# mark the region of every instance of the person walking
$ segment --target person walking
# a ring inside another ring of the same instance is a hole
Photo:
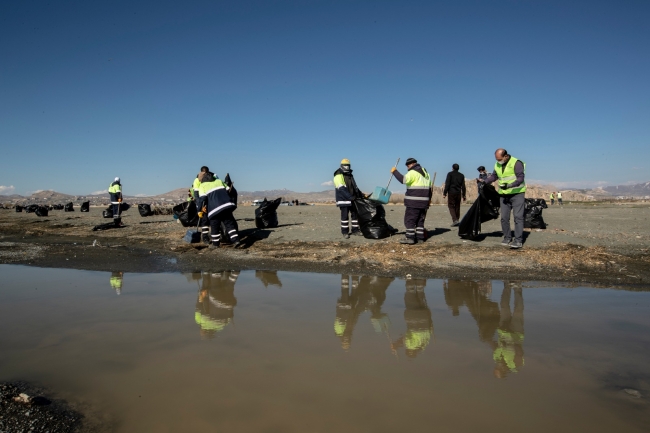
[[[554,192],[551,192],[549,197],[550,199],[551,205],[554,205],[555,197]]]
[[[477,193],[480,193],[480,183],[486,179],[488,175],[484,166],[479,166],[477,169],[479,173],[477,180],[476,178],[477,186]]]
[[[399,242],[405,244],[415,244],[417,240],[423,242],[426,240],[424,225],[427,211],[429,207],[431,199],[431,179],[429,173],[413,158],[408,158],[405,164],[408,170],[405,176],[401,174],[394,166],[391,170],[397,181],[407,186],[407,190],[404,199],[404,204],[406,207],[404,218],[404,224],[406,228],[405,238]]]
[[[496,164],[493,171],[484,182],[490,184],[498,180],[500,199],[501,225],[504,237],[502,243],[503,246],[508,246],[513,249],[518,249],[523,247],[523,239],[524,217],[526,184],[525,183],[525,163],[518,159],[509,155],[505,149],[500,148],[495,151]],[[512,234],[510,230],[510,214],[513,214],[515,226],[513,241]]]
[[[108,189],[113,210],[113,217],[116,228],[122,226],[120,213],[121,209],[121,204],[123,199],[121,182],[119,177],[115,177],[114,182],[111,183]]]
[[[361,235],[360,230],[357,213],[353,203],[358,198],[366,197],[359,189],[353,176],[350,161],[346,158],[341,161],[340,166],[334,173],[334,177],[333,181],[335,189],[336,206],[340,208],[341,214],[341,234],[347,239],[352,235]]]
[[[558,205],[563,205],[562,197],[562,193],[561,192],[557,192]]]
[[[211,171],[199,173],[200,188],[199,186],[199,218],[207,217],[211,233],[211,243],[210,248],[219,248],[221,237],[221,223],[223,222],[227,234],[233,246],[238,247],[240,243],[236,222],[232,213],[236,206],[232,202],[227,190],[226,185],[216,176]]]
[[[452,171],[447,174],[445,185],[443,192],[443,198],[448,198],[448,206],[452,221],[452,227],[455,227],[459,225],[461,199],[462,196],[462,201],[466,201],[466,193],[465,178],[463,174],[459,172],[459,165],[455,163],[452,166]]]

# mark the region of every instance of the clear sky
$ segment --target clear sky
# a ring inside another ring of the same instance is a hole
[[[475,178],[478,165],[494,166],[494,150],[500,146],[527,163],[528,182],[551,183],[563,187],[650,181],[650,1],[379,1],[153,1],[5,1],[0,4],[0,193],[26,194],[43,188],[71,194],[85,194],[106,189],[115,176],[121,176],[126,194],[156,194],[189,185],[203,163],[222,177],[229,171],[238,189],[247,191],[282,188],[305,192],[323,190],[343,157],[350,158],[360,187],[367,191],[386,183],[395,160],[416,157],[429,171],[438,173],[438,186],[455,161],[468,178]]]

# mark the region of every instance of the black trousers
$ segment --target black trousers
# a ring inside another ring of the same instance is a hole
[[[211,233],[211,240],[213,244],[219,246],[221,239],[221,223],[223,222],[226,234],[232,243],[239,241],[239,236],[235,219],[231,211],[224,211],[214,215],[209,218]]]
[[[113,211],[113,217],[115,218],[119,218],[120,216],[120,204],[114,204],[112,205]]]
[[[349,234],[349,223],[351,223],[351,232],[354,233],[360,230],[358,222],[358,217],[356,211],[353,206],[340,206],[341,214],[341,230],[342,234]],[[349,213],[349,218],[347,217]]]
[[[412,239],[416,238],[420,240],[425,240],[425,232],[424,225],[427,212],[426,208],[422,209],[410,207],[406,207],[404,218],[404,224],[406,228],[406,237]]]
[[[461,194],[453,194],[449,193],[448,196],[448,206],[450,214],[454,223],[459,221],[460,215],[461,198]]]

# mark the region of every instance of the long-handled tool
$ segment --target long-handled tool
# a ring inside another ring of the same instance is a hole
[[[374,191],[369,198],[371,200],[376,201],[383,204],[387,204],[388,203],[392,193],[388,189],[388,188],[393,177],[393,173],[391,173],[388,183],[386,188],[376,187]],[[399,164],[400,158],[398,158],[395,167]]]

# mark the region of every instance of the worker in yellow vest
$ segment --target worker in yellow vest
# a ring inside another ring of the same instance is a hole
[[[498,181],[500,200],[501,224],[504,237],[501,245],[508,246],[512,249],[519,249],[523,247],[523,237],[526,183],[525,182],[525,163],[519,159],[515,158],[508,154],[507,150],[501,148],[496,150],[495,155],[496,162],[493,171],[484,182],[488,184]],[[514,236],[514,240],[510,228],[510,215],[512,211],[515,225]]]
[[[551,192],[549,197],[551,202],[551,205],[554,205],[555,197],[554,192]]]

